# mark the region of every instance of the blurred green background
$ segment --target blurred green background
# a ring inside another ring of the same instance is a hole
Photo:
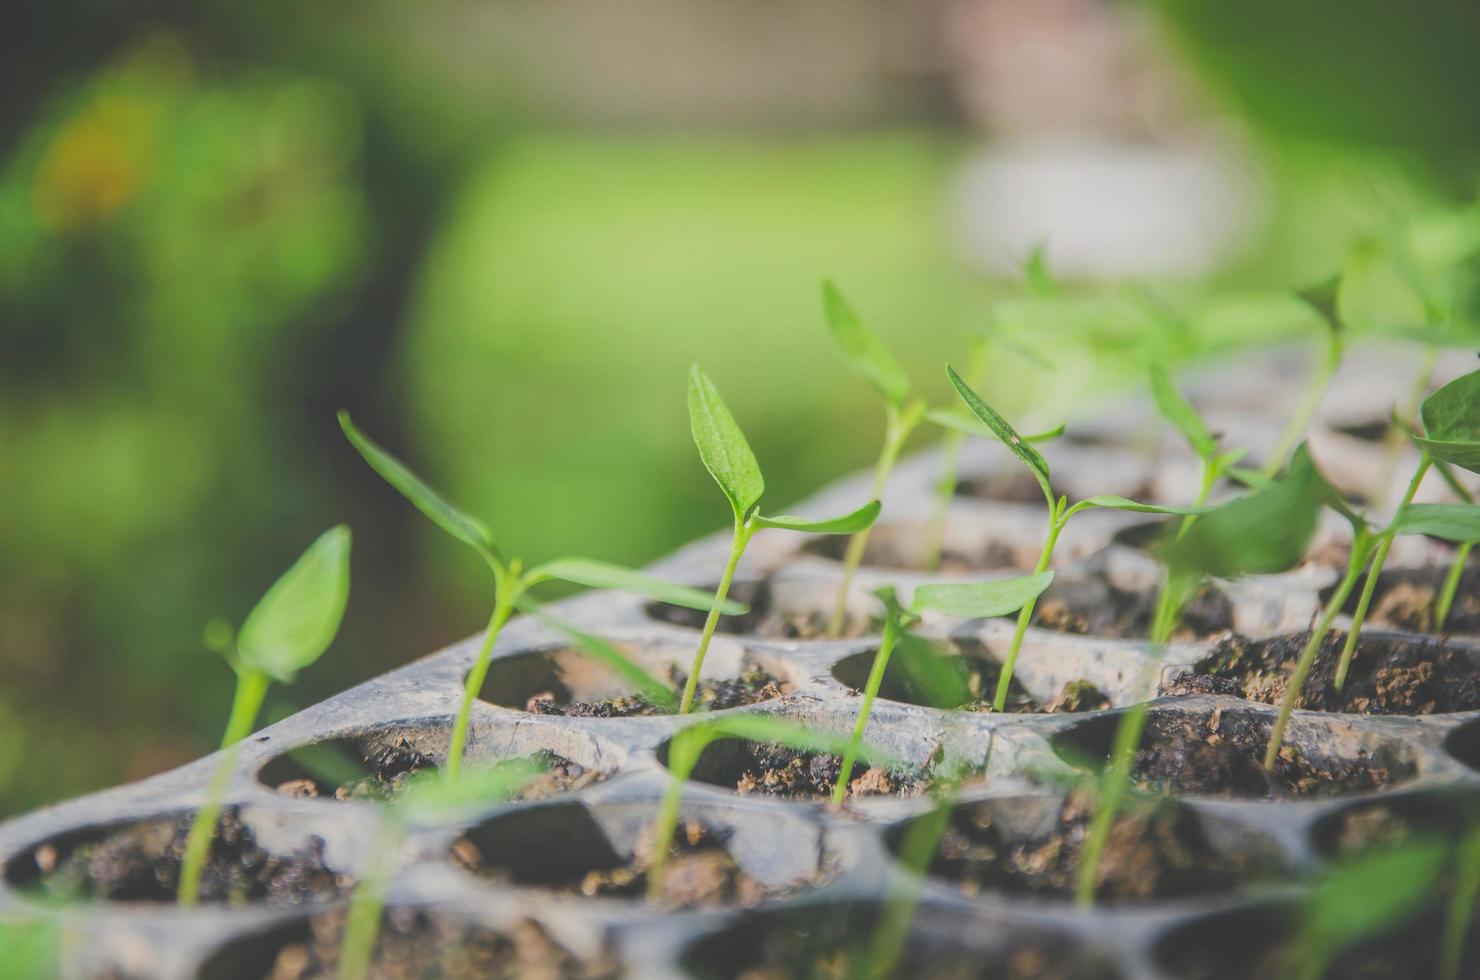
[[[1054,351],[1075,381],[1036,387],[1020,369],[993,387],[1014,412],[1062,415],[1068,388],[1095,397],[1149,349],[1179,358],[1308,329],[1308,313],[1281,297],[1401,238],[1444,265],[1474,257],[1480,10],[1444,2],[1398,15],[1376,0],[1301,5],[1174,0],[1148,6],[1057,0],[760,4],[624,0],[605,6],[386,2],[342,10],[283,3],[62,3],[19,11],[0,48],[0,815],[161,770],[211,749],[229,697],[230,672],[199,643],[201,624],[217,614],[239,620],[267,584],[325,526],[346,519],[356,530],[352,600],[341,641],[276,707],[308,703],[469,634],[481,623],[490,587],[475,566],[372,476],[340,438],[333,411],[341,406],[531,560],[569,552],[640,564],[725,521],[726,509],[692,453],[683,404],[685,367],[702,361],[751,435],[777,501],[793,499],[871,460],[881,415],[868,390],[840,370],[822,332],[816,285],[831,275],[934,393],[941,370],[1019,289],[1014,270],[1036,244],[1088,302],[1107,304],[1113,337],[1084,354]],[[1186,316],[1169,325],[1112,281],[1128,278]]]

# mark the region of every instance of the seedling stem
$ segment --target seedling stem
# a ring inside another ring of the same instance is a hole
[[[885,624],[880,646],[875,655],[867,681],[860,710],[847,748],[843,755],[838,777],[832,792],[831,802],[838,806],[844,801],[858,752],[871,711],[891,656],[902,629],[901,617],[902,613],[891,605],[886,615]]]
[[[755,526],[750,518],[742,518],[737,514],[733,534],[731,551],[704,624],[699,644],[687,678],[679,709],[680,715],[691,712],[703,664],[731,585],[737,567],[755,530]]]

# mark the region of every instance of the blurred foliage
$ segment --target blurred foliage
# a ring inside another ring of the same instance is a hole
[[[1024,297],[957,264],[946,234],[950,176],[973,136],[931,129],[818,133],[574,133],[513,126],[505,115],[517,101],[475,57],[445,58],[437,42],[451,23],[393,3],[322,14],[287,5],[112,8],[84,44],[41,43],[30,67],[8,60],[0,107],[0,479],[0,815],[161,769],[211,748],[229,700],[231,676],[198,640],[211,616],[235,619],[317,531],[342,519],[355,527],[354,589],[340,642],[303,677],[293,696],[312,701],[477,629],[484,580],[365,467],[341,438],[332,413],[343,406],[456,501],[489,518],[511,550],[537,560],[571,552],[624,562],[645,561],[727,520],[689,441],[683,398],[687,366],[702,362],[747,430],[779,504],[870,461],[883,421],[875,396],[839,368],[823,332],[818,280],[830,275],[937,401],[946,391],[941,366],[983,329],[993,335],[992,401],[1028,428],[1046,428],[1113,385],[1137,382],[1148,356],[1175,364],[1222,349],[1317,329],[1310,310],[1281,291],[1314,284],[1344,266],[1362,272],[1347,300],[1367,330],[1468,330],[1476,311],[1477,215],[1459,168],[1478,103],[1449,99],[1477,62],[1456,66],[1449,41],[1390,89],[1334,115],[1318,107],[1330,80],[1305,93],[1291,51],[1336,74],[1407,65],[1419,26],[1404,26],[1390,56],[1374,60],[1331,49],[1361,27],[1343,5],[1333,43],[1233,32],[1207,4],[1163,0],[1192,52],[1282,136],[1257,150],[1272,213],[1265,238],[1217,283],[1160,283]],[[1426,86],[1432,118],[1406,119],[1418,86]],[[1265,80],[1289,84],[1291,107],[1280,102]],[[1321,27],[1298,11],[1280,29]],[[20,34],[0,50],[25,54]]]

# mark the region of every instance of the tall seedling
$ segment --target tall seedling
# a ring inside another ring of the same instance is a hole
[[[758,508],[765,486],[760,467],[745,437],[710,379],[694,364],[689,377],[688,404],[692,436],[703,463],[729,501],[734,521],[730,554],[713,597],[679,708],[681,714],[690,712],[703,663],[736,570],[755,531],[770,527],[806,533],[831,534],[855,534],[871,526],[881,507],[876,499],[842,518],[815,521],[793,516],[763,517]]]
[[[1394,536],[1399,533],[1425,533],[1464,543],[1476,540],[1469,517],[1475,505],[1412,505],[1426,472],[1437,463],[1480,473],[1480,370],[1450,382],[1425,399],[1420,410],[1424,433],[1413,438],[1421,453],[1419,463],[1386,531],[1379,535],[1334,681],[1338,690],[1343,687],[1356,645]],[[1440,595],[1446,614],[1453,595]],[[1460,576],[1451,574],[1455,587]]]
[[[1346,339],[1336,307],[1337,280],[1332,279],[1300,295],[1320,316],[1323,326],[1321,359],[1306,383],[1306,390],[1260,472],[1267,479],[1282,471],[1294,447],[1299,443],[1315,416],[1345,353]]]
[[[1048,570],[1058,538],[1073,516],[1087,509],[1099,508],[1158,514],[1186,515],[1201,512],[1199,507],[1177,507],[1145,504],[1114,495],[1097,495],[1070,505],[1066,496],[1055,497],[1051,488],[1049,464],[1029,440],[1020,435],[948,366],[948,378],[967,407],[1028,469],[1042,490],[1048,509],[1048,529],[1033,574],[1039,575]],[[1004,661],[993,703],[993,711],[1003,711],[1016,662],[1036,605],[1036,596],[1027,600],[1020,609],[1013,639]]]
[[[234,638],[225,624],[214,624],[207,632],[207,641],[224,657],[237,675],[236,692],[221,745],[222,751],[205,798],[194,817],[187,836],[178,889],[179,903],[188,906],[197,904],[203,869],[223,806],[224,794],[239,754],[240,743],[254,730],[256,719],[270,683],[292,684],[298,672],[317,660],[336,636],[348,598],[351,532],[341,524],[322,534],[266,593],[250,613]]]
[[[506,559],[497,550],[491,530],[482,521],[458,509],[358,429],[345,411],[339,412],[339,422],[348,439],[369,465],[443,531],[473,549],[492,570],[495,585],[494,606],[473,666],[466,679],[465,688],[452,733],[445,773],[447,780],[457,780],[465,752],[471,708],[486,679],[494,646],[500,633],[517,608],[530,606],[529,590],[545,581],[558,580],[593,588],[620,589],[695,609],[710,608],[708,594],[609,563],[581,558],[560,558],[526,569],[518,557]],[[643,686],[650,691],[659,686],[654,682]],[[742,613],[744,607],[730,606],[733,611]]]
[[[824,312],[829,332],[848,368],[875,388],[885,399],[885,429],[884,440],[875,467],[871,497],[880,500],[888,479],[905,443],[925,416],[926,402],[922,399],[909,400],[910,382],[900,364],[878,338],[863,325],[857,314],[831,282],[824,282],[822,293]],[[870,530],[866,527],[855,533],[845,551],[840,586],[828,627],[829,637],[840,636],[846,619],[848,599],[852,583],[867,547]]]

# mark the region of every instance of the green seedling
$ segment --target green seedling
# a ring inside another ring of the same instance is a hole
[[[927,570],[938,570],[942,558],[947,521],[951,503],[955,496],[959,470],[959,460],[962,447],[968,435],[982,434],[970,428],[953,424],[958,420],[971,425],[970,420],[952,412],[950,418],[942,418],[946,413],[941,410],[929,410],[925,417],[946,429],[941,448],[941,469],[935,487],[936,497],[929,525],[924,565]],[[975,388],[983,383],[986,370],[986,344],[979,339],[971,344],[968,356],[967,377]]]
[[[768,517],[761,514],[758,505],[766,487],[760,467],[744,435],[710,379],[695,365],[690,372],[688,399],[691,432],[701,460],[730,503],[733,515],[733,530],[730,554],[712,600],[705,603],[709,610],[680,704],[679,713],[690,712],[704,660],[738,565],[754,533],[764,527],[816,534],[856,534],[871,527],[881,508],[877,498],[843,517],[816,521],[789,515]]]
[[[1201,512],[1196,522],[1160,549],[1167,568],[1166,591],[1181,599],[1192,595],[1206,577],[1233,578],[1249,574],[1270,573],[1287,569],[1302,560],[1315,529],[1325,489],[1304,445],[1296,449],[1288,473],[1245,495]],[[1132,764],[1144,730],[1148,710],[1144,698],[1126,711],[1119,720],[1101,782],[1100,799],[1086,839],[1075,891],[1080,905],[1091,905],[1097,880],[1098,865],[1112,826],[1130,786]]]
[[[264,698],[271,683],[292,684],[298,672],[317,661],[336,636],[348,598],[351,532],[341,524],[322,534],[273,585],[252,610],[233,639],[230,628],[218,622],[207,629],[207,642],[226,659],[237,675],[236,692],[221,745],[222,750],[205,797],[189,828],[177,892],[180,905],[196,905],[205,861],[220,818],[225,792],[239,753],[240,744],[253,730]]]
[[[1469,534],[1469,522],[1466,516],[1474,505],[1426,505],[1421,510],[1422,520],[1408,515],[1414,509],[1413,500],[1427,472],[1438,462],[1480,474],[1480,370],[1450,382],[1425,399],[1419,411],[1425,434],[1413,436],[1420,451],[1420,461],[1386,531],[1379,536],[1334,679],[1338,691],[1343,687],[1362,627],[1394,537],[1400,533],[1425,533],[1463,543],[1475,541]]]
[[[946,374],[967,407],[1028,469],[1040,486],[1048,506],[1048,530],[1033,573],[1038,576],[1048,570],[1058,538],[1073,516],[1087,509],[1100,508],[1166,515],[1184,515],[1200,513],[1204,507],[1171,507],[1141,503],[1114,495],[1097,495],[1072,504],[1063,495],[1055,499],[1051,486],[1049,464],[1028,439],[1020,435],[968,385],[949,365]],[[1036,605],[1036,595],[1021,607],[1013,640],[1004,661],[993,703],[993,711],[1004,711],[1015,664]]]
[[[1433,612],[1434,632],[1443,633],[1457,591],[1474,546],[1475,542],[1465,541],[1458,544],[1448,572],[1435,601]],[[1472,505],[1476,503],[1474,496],[1467,487],[1460,482],[1448,462],[1436,461],[1435,468],[1455,495],[1465,504]]]
[[[557,580],[587,587],[628,591],[689,608],[709,609],[712,601],[706,593],[610,563],[581,558],[560,558],[526,569],[518,557],[505,559],[496,547],[491,530],[480,520],[458,509],[358,429],[345,411],[339,413],[339,422],[348,439],[369,465],[443,531],[476,551],[492,571],[495,589],[494,606],[473,666],[466,679],[463,696],[454,725],[444,776],[450,781],[458,779],[466,747],[471,708],[486,679],[493,650],[501,630],[535,586]],[[744,605],[724,602],[723,612],[744,613]],[[642,688],[651,691],[657,682],[649,678]]]
[[[1266,480],[1283,470],[1292,451],[1300,441],[1315,416],[1345,353],[1346,339],[1337,308],[1338,279],[1331,279],[1301,294],[1301,298],[1318,313],[1325,328],[1322,338],[1323,343],[1320,361],[1306,384],[1306,391],[1259,472]]]
[[[1451,857],[1451,850],[1439,839],[1417,838],[1402,846],[1365,853],[1336,865],[1319,880],[1301,910],[1298,928],[1289,953],[1286,975],[1294,980],[1316,980],[1327,975],[1331,962],[1348,947],[1391,929],[1430,899]]]
[[[1053,572],[1045,571],[1034,575],[978,583],[921,585],[915,588],[909,608],[900,605],[892,587],[884,586],[874,592],[885,608],[885,624],[881,643],[875,654],[865,688],[859,712],[831,797],[833,804],[841,804],[845,796],[870,714],[896,645],[912,623],[928,609],[963,619],[1003,616],[1018,610],[1026,603],[1037,598],[1052,582]]]
[[[670,775],[655,824],[653,857],[648,873],[649,897],[655,898],[661,895],[663,872],[679,819],[684,786],[707,747],[717,740],[728,738],[780,744],[800,751],[841,755],[852,745],[852,740],[842,736],[814,730],[781,719],[757,715],[739,715],[732,717],[701,721],[677,732],[669,742],[666,762]],[[906,763],[880,750],[866,746],[862,749],[872,764],[889,768],[902,768]]]
[[[830,335],[839,349],[845,364],[852,372],[876,388],[885,400],[886,422],[884,441],[875,466],[871,498],[881,500],[885,486],[905,443],[924,418],[927,405],[923,399],[909,400],[910,382],[899,362],[877,337],[863,325],[857,314],[831,282],[824,282],[822,290],[823,307]],[[841,634],[846,618],[847,602],[852,583],[867,547],[869,526],[854,532],[845,552],[839,589],[827,633],[834,638]]]
[[[468,774],[453,782],[431,773],[414,773],[405,792],[383,807],[382,817],[371,852],[373,864],[364,874],[351,897],[340,946],[337,976],[341,980],[364,980],[369,974],[388,889],[406,834],[415,825],[443,819],[450,813],[510,800],[545,770],[531,757],[506,760]],[[345,781],[342,774],[329,774],[337,782]]]

